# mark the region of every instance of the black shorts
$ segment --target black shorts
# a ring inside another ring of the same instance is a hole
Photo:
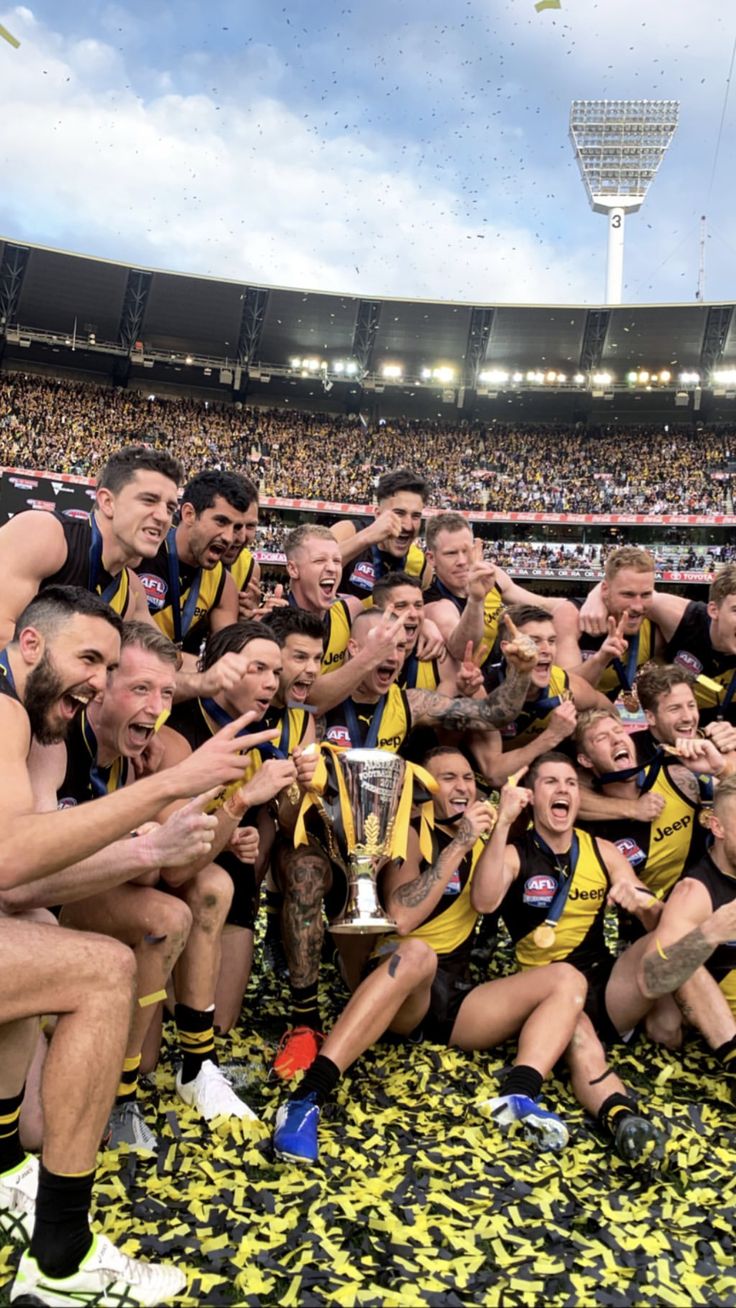
[[[621,1035],[610,1018],[606,1004],[606,990],[616,959],[607,953],[604,957],[587,966],[578,966],[588,982],[588,991],[584,1009],[601,1041],[608,1046],[623,1042]]]
[[[215,861],[229,876],[233,883],[234,890],[233,897],[226,919],[226,924],[248,929],[254,930],[258,904],[258,889],[256,884],[255,869],[253,863],[243,863],[230,851],[224,850],[217,857]]]

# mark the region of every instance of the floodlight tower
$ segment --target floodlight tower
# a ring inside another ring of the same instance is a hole
[[[621,304],[623,282],[624,222],[626,212],[633,213],[640,208],[677,127],[679,102],[671,100],[577,100],[572,102],[570,118],[570,137],[593,211],[609,214],[606,298],[608,304]]]

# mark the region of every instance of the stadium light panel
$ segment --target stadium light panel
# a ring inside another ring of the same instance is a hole
[[[420,380],[427,380],[431,379],[432,373],[430,368],[425,367],[421,369],[420,376]]]
[[[381,370],[381,375],[388,380],[400,380],[403,376],[403,369],[401,365],[395,364],[384,364]]]
[[[607,372],[600,372],[592,374],[592,382],[596,385],[606,386],[611,384],[613,381],[613,375]]]
[[[716,384],[723,385],[728,385],[736,383],[736,369],[730,368],[714,371],[712,379]]]
[[[478,380],[484,383],[501,385],[509,382],[509,374],[507,371],[495,369],[481,371]],[[522,374],[514,374],[514,380],[522,380]]]
[[[700,382],[700,374],[696,371],[683,371],[679,376],[680,383],[684,385],[698,385]]]
[[[521,372],[517,371],[512,374],[512,379],[514,383],[520,383],[523,379],[523,375]]]
[[[666,384],[670,382],[671,378],[671,372],[665,369],[660,371],[659,375],[659,379],[662,383]]]
[[[606,300],[607,304],[621,304],[623,285],[624,214],[636,212],[641,206],[674,135],[678,123],[679,103],[673,100],[575,100],[571,105],[569,135],[593,212],[609,214]]]
[[[580,373],[576,373],[574,377],[574,381],[576,385],[583,385],[586,379],[584,375]]]

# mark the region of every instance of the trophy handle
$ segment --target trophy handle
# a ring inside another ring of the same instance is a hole
[[[345,909],[338,919],[329,925],[329,930],[335,934],[380,934],[397,930],[397,923],[383,910],[378,897],[376,883],[379,861],[372,855],[357,850],[350,854],[348,872],[348,894]]]

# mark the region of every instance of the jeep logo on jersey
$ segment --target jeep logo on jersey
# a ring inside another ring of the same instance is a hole
[[[346,726],[337,724],[328,728],[326,735],[327,740],[336,746],[349,748],[351,745],[351,738],[348,730]]]
[[[528,878],[524,885],[523,896],[523,903],[530,906],[539,907],[546,907],[551,903],[557,890],[557,882],[555,878],[545,874],[539,874]]]
[[[677,665],[682,667],[696,676],[700,674],[703,670],[703,664],[698,660],[696,656],[689,651],[679,649],[673,661]]]
[[[629,837],[624,837],[614,842],[619,851],[627,858],[632,867],[637,866],[646,860],[646,854],[640,847],[635,840]]]
[[[168,589],[168,583],[155,574],[140,574],[140,580],[144,590],[149,610],[156,611],[163,609],[165,605]]]
[[[373,563],[367,560],[360,560],[356,565],[350,577],[352,583],[365,589],[372,590],[375,582],[375,573]]]

